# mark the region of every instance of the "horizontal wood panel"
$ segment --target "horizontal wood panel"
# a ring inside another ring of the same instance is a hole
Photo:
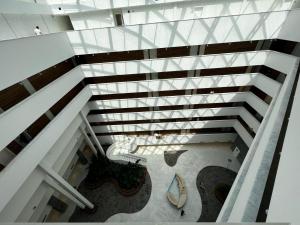
[[[274,39],[271,44],[270,48],[268,49],[272,50],[288,54],[290,54],[292,53],[294,49],[297,44],[297,42],[287,40],[275,39]]]
[[[83,64],[132,60],[144,59],[144,53],[141,49],[136,51],[130,51],[82,55],[73,57],[67,60],[57,64],[32,76],[28,79],[36,90],[40,89],[78,65]],[[0,92],[0,106],[4,111],[28,97],[29,93],[22,87],[17,87],[18,83]],[[220,53],[235,52],[248,51],[258,44],[256,40],[251,42],[238,42],[219,44],[210,44],[206,45],[204,54]],[[86,78],[85,80],[88,84],[95,83],[115,82],[144,80],[146,78],[146,74],[134,74],[136,75],[120,76],[112,76],[100,78]],[[197,76],[222,75],[229,74],[244,73],[247,71],[247,67],[234,67],[232,68],[206,69],[192,72],[192,74],[197,74]],[[264,43],[271,42],[271,47],[267,49],[290,54],[293,50],[297,43],[291,41],[276,39],[272,40],[263,40]],[[157,49],[158,57],[169,57],[182,56],[186,55],[190,47],[183,46],[179,47]],[[278,79],[278,76],[283,75],[278,72],[263,65],[258,71],[255,65],[252,69],[248,70],[248,72],[260,72],[273,79]],[[186,77],[188,75],[188,71],[178,71],[176,72],[159,73],[156,79],[162,79]],[[256,50],[267,50],[264,46]],[[280,78],[281,80],[285,78]]]
[[[133,60],[137,60],[144,59],[144,54],[143,50],[136,50],[134,51],[126,51],[116,52],[104,53],[94,54],[78,55],[76,58],[78,64],[85,64],[100,63],[107,62],[120,61]]]
[[[205,54],[215,54],[226,53],[239,52],[252,51],[256,50],[257,45],[259,41],[246,41],[244,42],[225,43],[215,44],[210,44],[205,47]]]
[[[156,49],[157,58],[165,58],[172,57],[189,56],[190,54],[190,52],[191,46],[182,46],[180,47],[164,48],[160,48]],[[195,46],[198,48],[199,48],[199,46]]]
[[[90,99],[90,101],[103,100],[123,99],[138,98],[156,97],[173,96],[178,96],[190,94],[201,94],[222,93],[243,92],[252,92],[260,98],[267,103],[269,103],[269,99],[271,99],[271,97],[269,96],[261,90],[253,86],[237,86],[233,87],[229,87],[207,88],[195,89],[173,90],[164,91],[150,92],[143,92],[125,93],[111,94],[97,95],[93,95]]]
[[[5,167],[5,166],[1,164],[0,165],[0,173]]]
[[[278,78],[281,74],[283,77],[283,80],[278,81],[282,83],[284,80],[285,74],[282,74],[278,71],[263,65],[258,65],[254,66],[247,67],[249,66],[234,67],[214,68],[198,70],[192,70],[188,71],[186,70],[178,71],[162,72],[158,72],[155,77],[150,79],[167,79],[184,78],[192,76],[195,77],[207,76],[224,75],[238,74],[249,73],[260,73],[274,80],[278,80]],[[105,76],[97,77],[86,77],[84,81],[87,84],[110,83],[119,82],[134,81],[138,81],[147,80],[147,76],[144,72],[140,74],[116,75]]]
[[[211,128],[191,129],[184,129],[172,130],[146,131],[142,131],[124,132],[120,132],[100,133],[96,133],[97,136],[101,136],[120,135],[154,135],[154,133],[162,135],[175,134],[188,134],[192,133],[199,134],[204,134],[223,133],[236,133],[235,129],[230,127],[225,127],[227,128]]]
[[[193,117],[183,118],[185,117],[177,118],[160,119],[150,120],[151,119],[144,120],[140,120],[120,121],[112,121],[102,122],[104,121],[98,122],[90,122],[90,125],[93,126],[97,126],[116,125],[135,124],[155,123],[168,123],[177,122],[194,121],[198,121],[217,120],[236,119],[240,116],[236,115],[231,115],[233,116],[222,116],[202,117]]]
[[[30,96],[30,93],[26,90],[24,86],[19,83],[17,83],[1,91],[0,92],[0,106],[4,111],[9,109],[10,108],[23,100],[29,96]]]
[[[75,67],[73,63],[72,59],[68,59],[53,66],[45,70],[44,70],[37,74],[29,78],[28,79],[32,85],[36,90],[38,90],[44,87],[48,84],[55,80],[66,73],[73,69]]]
[[[7,145],[7,148],[16,155],[23,149],[23,148],[24,147],[19,144],[14,140],[15,141],[13,141]]]
[[[138,112],[159,111],[175,110],[188,109],[193,109],[214,108],[235,107],[242,106],[246,108],[251,114],[261,122],[263,118],[260,114],[247,103],[245,102],[232,102],[228,103],[218,103],[202,104],[182,105],[158,106],[160,107],[146,107],[126,108],[107,109],[91,110],[88,115],[106,114],[115,113],[123,113]]]
[[[56,115],[72,100],[84,87],[83,83],[79,83],[70,91],[63,97],[54,105],[50,108],[50,111],[55,115]]]
[[[38,134],[43,128],[47,126],[47,125],[50,121],[48,117],[44,114],[43,115],[27,128],[26,130],[31,137],[33,138],[38,135]]]

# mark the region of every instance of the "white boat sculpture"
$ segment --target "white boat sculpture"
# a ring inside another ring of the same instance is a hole
[[[187,194],[183,178],[181,177],[176,173],[168,189],[167,194],[167,198],[170,202],[171,203],[178,208],[178,209],[183,207],[186,202],[187,198]],[[177,186],[176,184],[177,182]]]

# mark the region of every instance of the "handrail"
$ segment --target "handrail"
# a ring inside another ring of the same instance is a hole
[[[201,20],[219,18],[231,17],[249,15],[260,14],[264,14],[280,12],[289,12],[291,11],[300,10],[299,8],[294,9],[276,10],[268,11],[249,13],[247,13],[243,14],[243,13],[227,15],[216,16],[208,17],[203,17],[192,19],[175,20],[171,20],[160,22],[141,23],[137,24],[132,24],[121,26],[114,26],[95,28],[89,28],[77,30],[69,30],[51,33],[44,34],[40,35],[37,35],[22,37],[14,39],[0,40],[0,42],[11,41],[28,38],[39,38],[44,36],[57,34],[62,33],[77,32],[82,31],[93,30],[112,29],[117,29],[122,30],[127,28],[128,27],[138,26],[147,25],[157,24],[157,25],[161,24],[165,24],[175,22],[180,22]]]
[[[300,10],[300,9],[286,9],[282,10],[275,10],[258,12],[248,13],[242,13],[226,15],[216,16],[203,17],[190,19],[175,20],[171,20],[159,22],[142,23],[136,24],[132,24],[121,26],[102,27],[98,28],[91,28],[76,30],[74,30],[75,32],[78,31],[95,30],[108,29],[115,28],[121,30],[127,27],[139,26],[144,25],[162,24],[173,23],[171,22],[194,21],[199,20],[204,19],[202,20],[209,19],[220,18],[231,17],[249,15],[260,14],[264,14],[280,12],[288,12],[298,10]],[[73,30],[71,31],[72,33],[73,31]]]
[[[129,142],[115,142],[111,145],[110,145],[108,149],[106,154],[109,159],[114,160],[119,160],[127,162],[131,162],[132,160],[137,161],[135,160],[139,160],[145,163],[147,161],[146,158],[136,155],[130,153],[130,149],[128,147],[128,153],[122,153],[114,155],[111,153],[115,152],[113,151],[119,147],[118,144],[123,143],[122,146],[123,147],[129,144],[132,144]],[[125,149],[127,148],[122,148]]]

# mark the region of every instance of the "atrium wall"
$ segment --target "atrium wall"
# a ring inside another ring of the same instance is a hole
[[[0,222],[40,222],[46,220],[51,210],[47,203],[52,195],[65,196],[71,210],[78,206],[91,204],[70,187],[66,196],[55,178],[50,176],[53,172],[59,177],[68,180],[78,159],[75,152],[84,150],[90,143],[100,151],[98,144],[107,145],[132,137],[137,145],[180,144],[207,142],[234,142],[238,136],[249,148],[238,175],[218,219],[223,222],[256,221],[273,157],[288,107],[288,100],[293,94],[292,87],[298,78],[299,55],[294,49],[300,39],[299,32],[294,32],[299,18],[299,10],[290,11],[291,1],[259,1],[252,1],[252,5],[244,5],[243,1],[237,1],[212,15],[210,7],[219,8],[220,0],[213,6],[206,1],[200,16],[177,18],[178,11],[195,11],[198,6],[196,2],[171,5],[149,6],[145,11],[138,7],[128,14],[127,5],[108,6],[109,4],[77,6],[69,0],[51,6],[53,13],[58,5],[63,4],[63,13],[74,12],[79,14],[70,15],[75,31],[62,32],[34,37],[12,36],[7,27],[4,38],[15,38],[11,40],[0,41],[1,78],[0,83],[0,137],[0,184],[1,199],[0,204]],[[112,11],[108,11],[122,6],[125,26],[115,27],[113,20]],[[286,165],[294,154],[290,153],[279,166],[280,180],[290,169]],[[269,221],[279,221],[276,215],[278,208],[271,204]],[[90,9],[101,9],[105,11],[92,12],[78,13]],[[287,190],[276,182],[275,191]],[[141,20],[139,25],[131,19],[132,14]],[[276,191],[274,201],[280,201],[281,197]],[[147,10],[155,13],[146,20]],[[84,20],[100,20],[91,25]],[[136,6],[142,3],[125,1]],[[21,24],[20,17],[14,17],[16,21]],[[45,171],[45,165],[51,167],[50,171]],[[69,221],[66,215],[61,221]],[[205,18],[209,15],[216,18]],[[252,6],[257,3],[258,8]],[[164,6],[165,12],[160,10]],[[158,139],[157,134],[163,138]]]

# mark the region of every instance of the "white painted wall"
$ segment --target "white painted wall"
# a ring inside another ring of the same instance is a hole
[[[165,135],[161,138],[163,139],[158,139],[157,140],[155,136],[140,136],[136,139],[136,143],[139,145],[152,145],[173,144],[192,144],[199,143],[220,142],[233,142],[236,138],[237,137],[236,133],[223,133],[219,134],[215,133],[217,134],[193,134],[171,135]],[[116,135],[114,136],[109,136],[111,137],[103,136],[98,136],[99,141],[101,141],[101,143],[112,144],[112,142],[125,140],[128,137],[121,135]]]
[[[221,108],[217,108],[195,109],[188,109],[167,111],[156,111],[140,112],[120,113],[116,113],[93,115],[88,115],[89,122],[99,122],[104,121],[102,122],[117,121],[127,121],[150,120],[160,119],[181,118],[189,118],[202,117],[223,116],[227,116],[238,115],[256,132],[260,124],[260,122],[249,113],[245,108],[241,107],[225,107]]]
[[[187,1],[165,4],[158,4],[145,6],[125,8],[118,10],[122,13],[125,26],[126,25],[133,25],[151,23],[156,23],[174,21],[223,16],[254,13],[289,9],[291,4],[292,0],[285,1],[279,0],[258,0],[244,1],[240,0],[232,1],[216,0],[212,1],[206,0],[204,1]],[[96,28],[111,27],[115,26],[113,17],[112,10],[108,9],[106,10],[100,10],[94,11],[88,10],[84,12],[74,13],[70,13],[69,15],[75,30],[92,29]]]
[[[155,59],[134,60],[130,61],[113,62],[81,65],[81,67],[84,73],[85,77],[96,77],[100,76],[121,75],[132,74],[145,73],[166,72],[171,71],[192,70],[196,70],[212,68],[235,67],[240,66],[263,65],[267,57],[272,51],[249,51],[251,52],[234,53],[230,53],[210,55],[191,56],[181,57],[175,57]]]
[[[43,131],[38,134],[19,154],[0,174],[0,183],[2,184],[0,187],[0,193],[5,193],[5,195],[1,195],[0,209],[0,221],[12,221],[8,218],[7,218],[5,213],[2,215],[4,209],[11,200],[16,193],[23,185],[26,181],[28,177],[35,169],[42,159],[43,159],[66,129],[71,123],[76,116],[86,103],[91,96],[91,92],[88,87],[82,90],[80,94],[75,97],[43,130]],[[24,162],[29,162],[25,165]],[[36,157],[31,157],[34,155]]]
[[[43,174],[40,170],[34,170],[34,172],[26,179],[30,180],[25,182],[30,186],[30,190],[25,190],[23,186],[19,189],[15,196],[9,203],[3,211],[6,217],[1,217],[0,213],[0,218],[4,220],[4,218],[9,218],[9,221],[17,221],[21,222],[32,221],[34,222],[39,216],[42,212],[44,208],[40,208],[40,204],[44,204],[47,203],[47,198],[43,199],[47,196],[44,196],[51,188],[44,184],[43,181],[44,176],[39,176],[35,177],[36,173]],[[54,158],[57,160],[62,156],[66,154],[71,157],[74,156],[70,155],[71,151],[75,151],[77,138],[80,137],[80,132],[78,132],[78,128],[82,120],[78,115],[72,122],[64,131],[62,135],[55,143],[45,158],[46,160],[49,153],[56,157]],[[62,175],[60,171],[63,165],[62,163],[54,165],[55,161],[51,160],[47,160],[48,163],[54,167],[54,169]],[[27,197],[19,197],[27,193]],[[66,156],[62,157],[66,160]],[[36,180],[36,182],[32,182],[32,180]],[[35,210],[34,206],[38,206]]]
[[[69,19],[65,16],[39,15],[41,14],[16,14],[0,13],[0,27],[1,31],[0,36],[0,41],[22,38],[26,37],[35,36],[34,30],[37,25],[43,34],[47,34],[61,32],[68,30],[72,30],[72,27],[70,25]]]
[[[63,132],[68,125],[73,123],[72,120],[91,95],[87,88],[75,99],[39,134],[37,138],[33,140],[7,168],[0,175],[0,181],[3,186],[0,186],[0,193],[5,193],[1,199],[0,207],[1,211],[0,216],[0,221],[13,221],[20,213],[19,222],[24,220],[20,218],[28,218],[30,212],[26,211],[21,212],[26,204],[29,206],[36,201],[34,197],[30,203],[29,200],[36,192],[32,185],[39,187],[37,179],[43,179],[42,175],[37,174],[35,170],[35,165],[45,157],[50,160],[53,159],[53,163],[61,164],[64,160],[57,160],[60,154],[50,155],[46,155],[48,151],[52,151],[55,146],[56,141],[63,137]],[[1,90],[8,86],[17,82],[45,68],[69,57],[73,55],[72,49],[68,46],[66,37],[62,34],[57,34],[43,37],[38,37],[19,40],[17,42],[11,41],[0,44],[1,49],[0,54],[0,58],[3,63],[2,72],[10,76],[4,76],[1,80]],[[103,76],[113,74],[118,74],[135,73],[135,71],[167,71],[196,68],[208,68],[244,65],[251,65],[262,64],[267,59],[266,64],[273,68],[277,68],[283,72],[289,73],[294,61],[290,58],[283,54],[263,52],[251,52],[253,53],[230,54],[225,54],[208,58],[194,58],[190,61],[191,57],[175,58],[171,60],[157,60],[145,61],[137,63],[136,61],[126,63],[122,62],[116,67],[117,63],[112,63],[91,65],[92,68],[98,71],[85,71],[91,76]],[[160,141],[154,140],[154,137],[146,137],[141,143],[147,144],[162,143],[197,143],[203,141],[216,141],[216,137],[219,141],[231,141],[235,138],[235,134],[224,134],[216,135],[171,135]],[[250,102],[249,104],[264,114],[267,109],[266,105],[260,106],[256,97],[248,93],[242,98]],[[36,104],[43,101],[43,109],[45,102],[50,105],[48,100],[57,95],[57,89],[53,89],[47,96],[47,102],[45,96],[39,100],[31,101]],[[242,126],[238,124],[233,124],[248,145],[251,143]],[[106,107],[116,107],[120,102],[113,103],[100,105]],[[140,99],[136,99],[132,105],[138,105],[138,100],[141,106],[146,104]],[[26,115],[31,114],[33,108],[28,106]],[[130,102],[121,101],[122,107],[126,107],[125,104],[130,105]],[[152,98],[152,107],[159,98]],[[41,53],[47,53],[46,58],[41,57]],[[20,67],[15,69],[16,59]],[[228,102],[232,99],[238,99],[234,96],[230,96]],[[23,203],[19,205],[18,204],[20,198]],[[0,20],[0,25],[6,21]],[[72,86],[71,82],[66,82],[68,85]],[[30,162],[24,166],[24,161]],[[26,193],[32,193],[26,196],[22,197]],[[258,86],[265,82],[258,82]],[[7,115],[3,113],[0,118]],[[273,87],[268,90],[273,92]],[[83,68],[91,66],[84,65]],[[212,98],[212,102],[216,100]],[[49,136],[53,137],[49,140]],[[61,147],[58,151],[62,151]],[[14,177],[13,181],[10,177]],[[17,120],[10,120],[14,122]],[[60,87],[55,85],[56,88]]]
[[[221,116],[238,115],[242,108],[243,107],[227,107],[229,108],[223,107],[225,108],[217,108],[195,109],[187,109],[177,110],[155,111],[138,112],[120,113],[111,113],[107,114],[89,115],[88,118],[89,122],[100,122],[105,121],[103,122],[114,121],[129,121],[148,120],[176,118],[189,117],[189,118],[198,117]]]
[[[0,42],[0,51],[1,71],[2,77],[1,75],[0,90],[2,90],[37,73],[73,56],[75,54],[69,44],[67,36],[63,33],[56,34],[46,35],[15,40],[5,41]]]
[[[170,105],[184,105],[197,104],[218,103],[237,102],[241,102],[245,101],[263,116],[268,108],[267,104],[251,92],[234,92],[232,93],[221,93],[197,95],[168,96],[164,97],[158,97],[138,98],[126,99],[106,100],[96,101],[90,104],[91,109],[105,109],[122,108],[145,107],[163,106]]]
[[[29,1],[12,0],[8,0],[10,1],[2,0],[4,1],[0,1],[0,13],[23,14],[21,13],[28,14],[48,14],[48,15],[52,14],[52,9],[49,5],[45,4],[38,4],[33,1],[27,0]]]
[[[70,14],[70,19],[74,28],[74,30],[91,29],[107,27],[113,27],[114,25],[114,20],[113,15],[111,10],[107,10],[105,11],[101,11],[82,13]]]
[[[300,159],[299,150],[299,138],[298,131],[300,126],[299,122],[300,99],[299,101],[300,94],[299,83],[296,91],[292,109],[285,137],[277,172],[273,191],[268,214],[267,218],[267,222],[288,221],[292,224],[296,224],[300,221],[299,209],[298,204],[300,200],[300,183],[298,178],[297,180],[297,171],[299,171],[299,157]]]
[[[11,162],[15,156],[15,154],[8,149],[6,148],[5,148],[1,151],[0,152],[0,164],[5,166],[9,164],[9,162]]]
[[[26,204],[33,196],[36,189],[41,183],[41,181],[45,178],[44,174],[39,171],[35,170],[33,170],[26,178],[23,184],[22,185],[10,199],[9,203],[5,205],[3,206],[5,206],[0,213],[0,221],[3,222],[14,222],[26,205]],[[6,194],[1,194],[1,199],[3,199],[5,195]],[[12,188],[10,186],[10,188],[6,190],[6,192]],[[34,209],[30,208],[26,210],[32,210]],[[1,171],[4,172],[6,171]]]
[[[39,170],[35,169],[27,178],[25,182],[16,193],[3,210],[0,214],[0,221],[16,221],[22,222],[26,221],[30,217],[38,217],[40,212],[36,212],[33,208],[34,205],[38,205],[44,195],[42,194],[33,198],[36,192],[42,191],[46,192],[50,188],[45,188],[45,186],[41,186],[41,183],[45,177],[43,173]],[[76,118],[64,129],[62,134],[57,141],[53,140],[55,143],[50,149],[46,156],[44,157],[50,165],[53,165],[55,170],[61,174],[59,170],[62,166],[63,163],[56,163],[60,156],[66,153],[70,153],[73,148],[78,136],[78,131],[76,135],[76,132],[80,124],[82,123],[80,116],[76,116]],[[26,195],[23,194],[26,193]]]
[[[43,88],[31,95],[27,98],[11,108],[0,115],[0,127],[6,127],[6,129],[0,131],[1,140],[0,143],[0,148],[1,150],[5,147],[12,141],[21,133],[57,102],[67,93],[82,80],[83,76],[80,68],[79,67],[70,71],[63,76],[60,77]]]
[[[121,51],[126,51],[142,49],[150,49],[171,47],[193,45],[197,45],[217,43],[223,43],[245,41],[268,39],[276,38],[281,27],[287,16],[287,11],[280,11],[278,12],[273,12],[254,14],[235,16],[228,16],[213,18],[206,18],[194,20],[190,20],[173,22],[137,25],[121,27],[117,27],[77,31],[67,32],[68,36],[76,54],[88,54]]]
[[[162,6],[167,3],[179,2],[183,2],[183,0],[164,0],[155,1],[135,0],[122,1],[108,0],[103,0],[100,2],[96,0],[88,0],[77,2],[79,1],[73,0],[45,0],[52,8],[54,12],[58,6],[63,6],[63,13],[69,13],[84,12],[88,11],[101,10],[118,8],[131,7],[140,6],[153,5],[158,4]],[[193,1],[191,0],[184,0],[185,1]]]
[[[235,120],[218,120],[214,121],[198,121],[184,122],[162,123],[143,124],[127,125],[113,125],[104,127],[98,126],[94,127],[94,131],[97,133],[106,132],[139,131],[143,131],[164,130],[188,129],[209,128],[232,127],[236,130],[238,134],[249,147],[253,140],[252,136],[248,133],[246,129],[241,125],[239,121]],[[111,138],[114,136],[107,137],[107,141]],[[106,138],[100,136],[99,139],[104,139]]]
[[[215,0],[213,1],[205,0],[203,1],[183,2],[164,5],[165,6],[158,5],[146,6],[131,8],[127,8],[122,10],[125,24],[128,25],[150,23],[164,22],[168,21],[177,20],[182,20],[213,17],[232,15],[236,15],[241,13],[245,14],[262,12],[278,10],[284,10],[289,9],[292,1],[288,1],[284,2],[281,0],[262,0],[240,1],[233,1]]]
[[[251,146],[253,139],[253,138],[244,127],[243,127],[239,121],[235,121],[234,125],[233,126],[236,131],[238,134],[246,144],[249,148]]]
[[[100,2],[96,0],[87,0],[79,2],[75,0],[43,0],[52,6],[52,10],[57,13],[57,7],[62,6],[63,10],[63,13],[72,13],[92,11],[99,10],[124,8],[135,9],[139,6],[151,10],[153,7],[158,6],[164,8],[177,2],[178,8],[182,5],[188,4],[192,5],[198,1],[192,0],[160,0],[156,1],[134,0],[123,1],[113,0],[104,0]],[[224,8],[231,12],[235,12],[234,9],[238,12],[245,12],[252,11],[256,12],[259,10],[268,10],[283,9],[290,8],[291,0],[285,1],[275,0],[270,1],[254,0],[247,1],[246,3],[240,4],[243,2],[241,0],[237,1],[230,1],[229,3],[226,1],[201,1],[202,5],[207,7],[206,11],[210,11],[214,7],[216,11],[220,11]],[[40,2],[40,0],[37,1]]]
[[[277,141],[287,105],[292,86],[299,61],[296,57],[289,55],[278,53],[271,53],[266,61],[266,64],[274,68],[278,68],[279,71],[287,73],[287,77],[275,101],[272,101],[269,111],[265,117],[259,130],[250,148],[238,175],[224,204],[217,221],[236,222],[244,222],[255,221],[261,200],[266,182],[269,169],[271,164]]]
[[[161,91],[193,89],[212,88],[228,87],[243,86],[252,85],[257,87],[262,90],[270,96],[274,96],[280,88],[280,83],[269,78],[261,74],[257,73],[247,73],[245,74],[223,75],[180,78],[169,79],[151,80],[139,81],[117,82],[111,83],[91,84],[90,87],[94,95],[101,95],[123,93],[151,92]]]
[[[299,137],[298,133],[299,125],[299,99],[300,95],[299,91],[299,79],[294,98],[291,112],[280,157],[275,181],[267,218],[267,222],[282,221],[287,221],[294,225],[299,223],[300,217],[298,204],[300,200],[300,183],[296,173],[299,171]],[[281,30],[280,37],[289,40],[299,42],[300,38],[300,34],[299,29],[294,29],[298,26],[300,15],[300,10],[295,10],[290,13],[285,23],[285,27]],[[295,54],[299,55],[299,43],[295,50]],[[299,1],[297,3],[299,6]]]
[[[38,222],[41,217],[43,218],[44,214],[48,214],[52,207],[48,206],[47,204],[51,196],[55,191],[44,182],[36,189],[36,190],[29,202],[27,203],[22,212],[16,221],[22,222],[29,221],[34,222]],[[79,147],[81,142],[83,141],[83,137],[80,138],[81,134],[77,128],[77,131],[65,148],[60,148],[61,154],[59,159],[61,158],[65,161],[58,167],[54,165],[55,168],[61,176],[67,179],[69,175],[70,171],[69,171],[71,163],[74,161],[76,162],[78,158],[76,155],[76,151],[77,151]],[[32,210],[34,205],[38,207],[34,210]]]
[[[144,131],[167,130],[188,129],[193,129],[212,128],[229,127],[233,127],[233,124],[237,121],[233,119],[234,120],[224,120],[202,121],[196,121],[180,122],[164,123],[160,123],[138,124],[132,124],[116,125],[98,126],[94,126],[93,129],[95,133],[116,132],[127,132]]]
[[[300,33],[299,29],[295,29],[295,27],[298,27],[298,25],[300,18],[300,9],[295,9],[291,11],[290,11],[284,24],[280,32],[278,37],[281,39],[283,39],[298,42],[300,41]]]

